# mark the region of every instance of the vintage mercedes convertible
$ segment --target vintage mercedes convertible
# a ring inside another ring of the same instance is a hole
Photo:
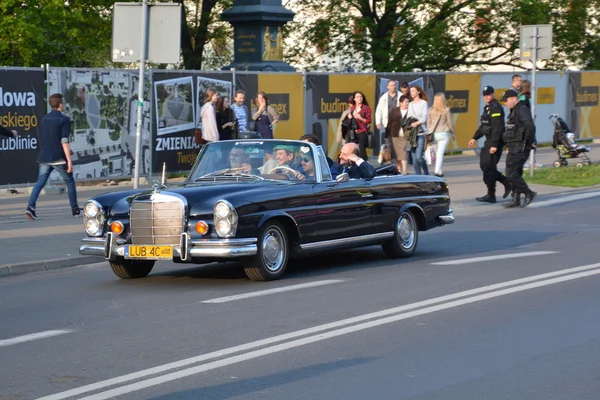
[[[414,175],[386,175],[385,168],[373,179],[349,179],[348,174],[341,172],[335,179],[323,149],[309,142],[259,139],[215,142],[203,146],[187,178],[176,184],[155,183],[151,189],[122,191],[99,195],[88,200],[84,206],[84,227],[87,235],[82,241],[79,254],[105,257],[117,277],[126,279],[146,277],[158,259],[191,265],[223,261],[239,261],[250,279],[260,281],[279,279],[284,273],[289,259],[321,252],[371,245],[381,245],[386,255],[394,258],[411,256],[416,249],[420,232],[454,222],[447,183],[439,177]]]

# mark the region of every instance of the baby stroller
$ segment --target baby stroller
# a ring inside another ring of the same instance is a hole
[[[555,167],[567,166],[568,164],[567,159],[578,158],[578,159],[575,165],[579,167],[590,165],[591,161],[588,157],[586,153],[591,151],[591,148],[586,146],[577,144],[574,139],[574,135],[564,120],[556,114],[552,114],[550,118],[553,123],[554,127],[553,143],[552,147],[557,150],[558,160],[553,163]]]

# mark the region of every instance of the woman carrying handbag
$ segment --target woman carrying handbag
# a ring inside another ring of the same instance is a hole
[[[427,120],[427,125],[428,131],[433,140],[432,143],[436,143],[435,160],[435,175],[439,177],[444,177],[442,169],[444,154],[451,137],[455,141],[455,134],[449,107],[444,93],[437,93],[434,98],[432,109],[429,109]]]

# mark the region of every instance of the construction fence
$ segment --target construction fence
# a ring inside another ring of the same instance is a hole
[[[246,104],[251,108],[258,90],[267,93],[270,103],[277,111],[280,117],[274,129],[275,138],[296,139],[306,133],[316,134],[331,157],[335,157],[340,150],[335,137],[340,116],[346,106],[348,97],[355,91],[362,91],[374,112],[379,97],[386,92],[389,80],[420,85],[428,95],[430,105],[435,93],[444,92],[449,102],[457,135],[446,151],[463,150],[477,128],[483,107],[482,90],[485,85],[495,86],[497,99],[510,86],[512,73],[392,73],[358,74],[320,73],[264,73],[241,71],[198,71],[153,69],[146,71],[140,167],[140,176],[156,175],[166,162],[167,172],[183,172],[189,170],[199,149],[194,140],[194,130],[200,123],[200,112],[207,88],[214,87],[223,95],[232,96],[238,88],[246,92]],[[12,185],[35,182],[39,170],[36,161],[40,146],[41,120],[48,111],[47,98],[55,92],[65,95],[65,112],[72,120],[71,147],[73,151],[74,174],[77,180],[118,179],[132,176],[136,159],[135,150],[139,76],[137,70],[115,69],[41,68],[20,68],[4,67],[0,73],[0,125],[19,132],[16,138],[0,137],[0,185]],[[599,100],[600,72],[537,72],[536,77],[536,123],[538,144],[552,142],[553,128],[549,119],[551,114],[558,114],[566,120],[579,139],[600,137],[600,107]],[[529,73],[519,73],[525,79],[531,79]],[[376,130],[374,120],[370,128]]]

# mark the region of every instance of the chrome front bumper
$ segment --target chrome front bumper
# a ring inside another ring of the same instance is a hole
[[[186,261],[191,261],[191,258],[221,258],[225,259],[256,255],[257,251],[257,238],[225,239],[213,239],[189,240],[186,234],[182,234],[180,244],[173,246],[173,257]],[[113,260],[117,257],[124,257],[126,243],[120,243],[123,239],[116,239],[112,233],[108,233],[106,238],[99,238],[89,237],[83,238],[79,251],[80,255],[85,255],[102,256],[109,260]]]
[[[455,218],[453,214],[453,210],[450,208],[447,215],[442,215],[437,217],[438,221],[443,224],[445,225],[452,224],[455,222]]]

